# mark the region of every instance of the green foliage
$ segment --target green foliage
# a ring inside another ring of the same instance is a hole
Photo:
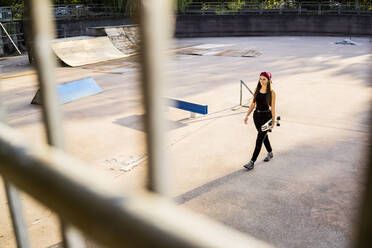
[[[0,0],[0,6],[8,6],[8,7],[10,6],[23,4],[23,0]]]
[[[276,9],[281,6],[285,8],[296,8],[297,3],[322,3],[323,5],[327,2],[336,6],[339,4],[345,5],[349,8],[354,8],[357,1],[361,10],[372,10],[371,0],[226,0],[175,0],[175,8],[177,12],[183,12],[188,8],[192,7],[195,10],[202,10],[214,12],[218,14],[235,13],[240,10],[251,4],[252,7],[247,8],[257,8],[256,6],[262,3],[265,9]],[[53,5],[83,4],[103,4],[108,7],[110,7],[112,11],[117,12],[126,13],[132,16],[138,11],[139,5],[139,0],[52,0]],[[23,14],[22,8],[24,0],[0,0],[0,6],[8,6],[12,7],[13,15],[16,18],[20,18]]]
[[[18,4],[11,5],[12,14],[13,16],[13,20],[22,20],[24,15],[24,4],[22,3],[16,3]]]
[[[281,4],[283,7],[285,3],[285,0],[267,0],[263,2],[264,4],[264,8],[267,9],[276,9],[280,8]]]
[[[176,11],[180,12],[184,12],[185,10],[188,6],[190,4],[194,1],[192,0],[174,0],[176,1],[175,5]]]

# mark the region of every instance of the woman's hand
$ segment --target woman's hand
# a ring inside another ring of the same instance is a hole
[[[246,115],[245,120],[244,118],[244,123],[247,124],[249,115],[250,115],[256,105],[255,101],[254,103],[253,101],[251,105],[250,103],[250,106]]]

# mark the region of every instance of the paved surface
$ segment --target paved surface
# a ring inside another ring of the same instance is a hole
[[[233,46],[221,46],[220,55],[226,49],[237,51],[255,50],[255,57],[248,57],[175,55],[171,62],[169,75],[172,79],[167,96],[208,105],[210,115],[187,120],[189,113],[171,108],[166,112],[170,128],[167,145],[171,162],[170,172],[173,179],[173,197],[180,205],[217,220],[231,227],[280,247],[347,247],[351,240],[364,178],[366,146],[368,142],[368,114],[371,103],[371,41],[367,38],[353,38],[361,45],[357,46],[334,45],[345,37],[240,37],[236,38],[216,38],[184,39],[176,41],[178,48],[190,44],[229,44]],[[112,179],[112,184],[129,191],[143,187],[146,173],[146,152],[144,146],[145,135],[140,123],[143,118],[136,57],[75,68],[62,67],[57,70],[58,82],[66,82],[91,75],[105,92],[60,106],[64,116],[64,130],[68,151],[78,158],[85,160],[90,168],[100,170],[102,175]],[[277,112],[282,118],[281,127],[275,128],[270,137],[274,151],[274,159],[268,163],[261,162],[266,153],[262,151],[253,171],[245,171],[242,166],[249,160],[254,148],[256,133],[252,120],[246,125],[242,124],[246,109],[231,110],[239,101],[239,81],[243,80],[252,90],[256,86],[259,73],[264,70],[272,72],[275,90],[277,94]],[[29,104],[37,88],[35,75],[23,73],[9,78],[9,71],[2,83],[3,96],[8,109],[8,123],[21,132],[36,145],[44,140],[39,107]],[[60,241],[56,219],[52,213],[25,196],[25,210],[33,247],[47,247]],[[15,247],[6,210],[6,201],[0,197],[0,243],[2,247]],[[133,165],[138,161],[143,161],[126,173],[121,168]],[[7,69],[18,70],[16,65]]]

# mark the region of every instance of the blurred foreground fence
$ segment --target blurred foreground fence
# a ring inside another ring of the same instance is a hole
[[[6,125],[5,107],[0,103],[0,173],[3,177],[6,187],[8,200],[18,247],[30,247],[27,235],[27,228],[23,219],[22,206],[16,187],[35,198],[55,212],[61,219],[65,247],[80,248],[85,246],[80,235],[70,235],[75,227],[88,237],[108,247],[178,247],[198,247],[245,248],[250,247],[263,248],[272,246],[233,230],[206,218],[198,216],[174,204],[168,199],[171,186],[169,182],[170,169],[164,147],[164,123],[163,113],[164,109],[163,94],[167,79],[166,75],[167,51],[172,30],[171,1],[164,1],[160,7],[155,0],[142,0],[140,27],[142,31],[141,73],[146,119],[147,148],[149,156],[149,169],[146,187],[141,192],[131,195],[111,186],[111,182],[104,179],[101,175],[94,172],[85,164],[71,157],[63,151],[64,146],[60,113],[58,109],[55,74],[55,63],[50,47],[50,40],[54,38],[54,23],[51,17],[48,0],[29,0],[28,4],[32,14],[32,35],[37,73],[43,101],[42,110],[44,124],[48,143],[41,147],[36,147],[26,143],[18,133]],[[371,226],[371,178],[369,179],[363,211],[358,247],[371,247],[371,236],[368,231]]]
[[[94,172],[85,164],[69,156],[64,150],[64,138],[57,96],[55,72],[56,62],[49,43],[55,37],[55,25],[51,17],[49,0],[31,0],[26,2],[30,11],[32,43],[38,80],[42,101],[42,114],[47,140],[44,146],[36,147],[26,143],[18,133],[6,125],[5,106],[0,102],[0,173],[4,180],[17,246],[21,248],[30,248],[27,226],[23,217],[22,205],[17,188],[33,197],[56,213],[60,219],[64,248],[85,248],[85,236],[107,247],[173,247],[223,247],[252,247],[263,248],[272,246],[188,211],[170,201],[170,169],[165,150],[164,101],[164,89],[167,81],[166,72],[167,56],[172,30],[171,0],[164,1],[162,5],[157,5],[155,0],[142,0],[140,27],[142,31],[141,73],[143,96],[146,113],[146,144],[149,156],[147,182],[146,187],[137,193],[132,195],[112,186],[112,182],[103,178],[98,172]]]

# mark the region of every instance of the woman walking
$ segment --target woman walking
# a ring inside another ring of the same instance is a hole
[[[255,108],[253,116],[254,123],[258,132],[256,142],[255,148],[251,159],[244,167],[249,170],[254,169],[254,164],[260,152],[263,142],[268,153],[264,161],[266,162],[270,161],[273,157],[272,149],[270,144],[268,135],[267,131],[262,131],[260,127],[272,118],[273,128],[275,125],[275,93],[272,89],[271,84],[271,72],[262,72],[260,75],[259,81],[255,90],[253,101],[249,108],[249,109],[243,123],[247,124],[249,115],[253,110]]]

